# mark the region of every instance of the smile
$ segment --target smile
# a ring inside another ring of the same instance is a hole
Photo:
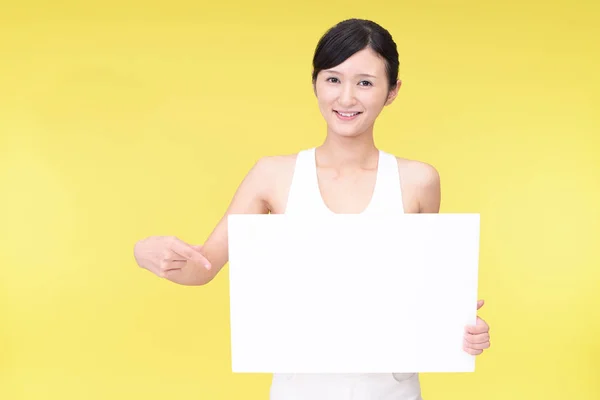
[[[363,112],[345,112],[335,111],[334,109],[334,111],[339,118],[343,120],[351,120],[353,119],[362,113]]]

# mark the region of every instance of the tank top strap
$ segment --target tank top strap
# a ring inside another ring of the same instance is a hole
[[[390,214],[404,213],[404,209],[402,196],[401,181],[397,160],[395,156],[384,151],[380,151],[380,155],[378,168],[377,181],[369,209],[367,210],[369,213],[384,214]]]
[[[315,152],[315,148],[311,148],[300,151],[297,155],[291,184],[289,189],[286,207],[285,214],[311,214],[320,210],[317,196],[319,188],[314,185],[316,175]]]

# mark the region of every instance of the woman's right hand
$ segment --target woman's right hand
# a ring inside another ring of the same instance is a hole
[[[205,256],[201,253],[202,246],[195,246],[188,244],[177,238],[172,236],[151,236],[136,243],[134,250],[134,256],[139,266],[153,273],[158,276],[183,285],[199,285],[207,282],[210,275],[211,264]]]

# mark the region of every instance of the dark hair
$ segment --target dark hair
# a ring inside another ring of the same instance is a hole
[[[332,68],[340,64],[357,52],[369,47],[381,56],[385,62],[389,87],[392,88],[397,82],[399,66],[398,52],[396,44],[388,31],[373,21],[361,19],[349,19],[341,22],[332,27],[322,36],[317,45],[313,59],[313,65],[312,80],[314,85],[319,71]]]

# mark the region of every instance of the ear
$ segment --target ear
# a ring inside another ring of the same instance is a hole
[[[386,106],[387,106],[393,103],[393,102],[397,96],[399,91],[402,84],[402,80],[397,80],[396,85],[395,83],[394,87],[390,88],[387,99],[385,105]]]

